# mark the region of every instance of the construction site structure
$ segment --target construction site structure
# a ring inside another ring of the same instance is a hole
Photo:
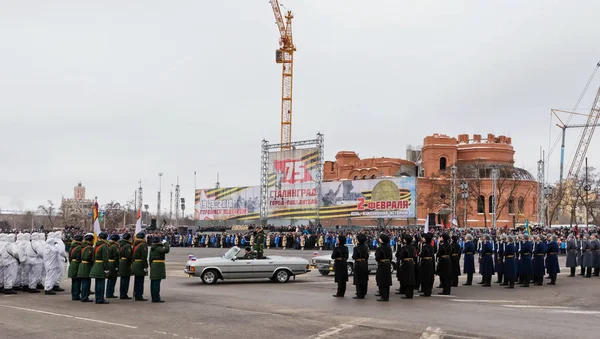
[[[276,21],[280,34],[279,47],[276,51],[276,62],[282,64],[282,89],[280,138],[281,150],[287,150],[291,149],[292,133],[292,103],[293,69],[293,55],[296,50],[292,37],[292,23],[293,15],[291,11],[287,11],[285,18],[285,24],[280,8],[279,0],[270,0]]]

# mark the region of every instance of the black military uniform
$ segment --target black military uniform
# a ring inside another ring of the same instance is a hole
[[[334,262],[334,279],[338,286],[337,293],[332,296],[335,297],[344,297],[346,289],[346,285],[348,280],[347,260],[349,256],[349,252],[347,247],[345,245],[346,241],[346,237],[341,234],[338,238],[338,242],[332,253],[331,258]]]
[[[415,264],[414,260],[416,255],[416,252],[412,244],[412,237],[409,235],[404,235],[403,239],[404,243],[401,249],[399,259],[400,259],[399,263],[400,293],[397,294],[405,294],[404,299],[412,299],[413,297],[415,281]]]
[[[356,287],[356,296],[352,299],[364,299],[367,292],[369,276],[368,268],[368,264],[369,250],[367,245],[365,244],[367,239],[364,234],[358,234],[357,237],[358,245],[354,247],[352,258],[354,261],[354,270],[353,283]]]
[[[444,233],[442,236],[443,241],[439,246],[437,257],[438,262],[437,273],[440,279],[440,284],[443,290],[437,294],[444,295],[450,295],[451,289],[451,282],[452,272],[451,261],[450,257],[452,250],[448,240],[450,239],[449,235]]]
[[[435,278],[434,274],[435,270],[435,263],[433,259],[434,251],[431,243],[433,236],[428,233],[423,236],[424,240],[419,254],[420,260],[419,271],[420,275],[422,296],[427,297],[431,296],[433,286]]]
[[[452,266],[451,285],[453,287],[457,287],[458,285],[460,273],[460,268],[461,248],[458,242],[458,237],[454,234],[451,239],[452,239],[451,250],[451,266]]]
[[[392,250],[389,244],[389,238],[386,234],[382,234],[378,237],[381,244],[377,249],[375,255],[377,263],[377,274],[376,272],[377,283],[379,290],[380,298],[376,301],[389,301],[390,286],[392,286],[391,268]]]

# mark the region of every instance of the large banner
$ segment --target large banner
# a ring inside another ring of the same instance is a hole
[[[268,210],[269,218],[292,218],[296,219],[305,218],[314,218],[316,209],[318,202],[318,196],[316,188],[317,169],[319,165],[318,148],[307,148],[294,150],[271,152],[269,153],[268,184]]]
[[[350,180],[322,183],[322,195],[320,211],[320,219],[345,217],[382,218],[416,218],[416,178],[412,177],[396,177],[398,178],[362,180]]]
[[[241,187],[213,188],[214,189],[197,189],[195,199],[195,220],[251,220],[260,219],[260,186],[243,186]]]

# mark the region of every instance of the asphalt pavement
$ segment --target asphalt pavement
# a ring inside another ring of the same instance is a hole
[[[0,338],[110,338],[234,338],[246,337],[261,338],[270,337],[322,339],[331,338],[395,337],[404,338],[540,338],[555,337],[596,338],[600,316],[600,278],[568,278],[566,269],[562,270],[556,286],[531,287],[508,290],[495,284],[488,289],[478,285],[453,287],[451,296],[416,297],[410,301],[393,294],[389,303],[375,302],[375,277],[371,276],[367,298],[363,300],[353,300],[354,289],[350,280],[345,298],[333,298],[336,288],[332,276],[321,276],[317,271],[299,276],[285,284],[274,283],[267,280],[221,281],[214,285],[204,285],[199,278],[190,278],[182,272],[189,253],[199,258],[222,255],[226,250],[216,249],[173,248],[167,256],[167,280],[162,282],[163,304],[110,299],[109,306],[70,301],[70,282],[66,279],[61,286],[68,290],[53,296],[35,294],[0,295]],[[311,258],[314,251],[280,250],[267,250],[266,255],[273,254]],[[145,296],[149,298],[149,283],[147,279]],[[329,251],[318,251],[318,255],[329,255]],[[398,285],[394,278],[394,290]]]

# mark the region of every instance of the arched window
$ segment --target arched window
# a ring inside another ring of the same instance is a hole
[[[372,174],[374,175],[371,175],[371,179],[376,179],[376,175]]]
[[[509,214],[514,214],[514,197],[510,195],[508,203],[508,208]]]
[[[523,197],[519,197],[518,200],[518,214],[524,214],[524,199]]]
[[[439,170],[442,171],[446,170],[447,164],[447,159],[445,157],[441,157],[439,161]]]
[[[363,180],[367,179],[367,176],[365,175],[364,174],[362,178]]]
[[[485,197],[480,195],[478,199],[477,206],[477,213],[479,213],[483,214],[485,211]]]
[[[357,180],[360,178],[358,176],[354,176],[353,180]]]
[[[494,198],[493,196],[489,196],[488,209],[488,213],[490,213],[490,214],[494,212],[493,210],[494,204]]]

